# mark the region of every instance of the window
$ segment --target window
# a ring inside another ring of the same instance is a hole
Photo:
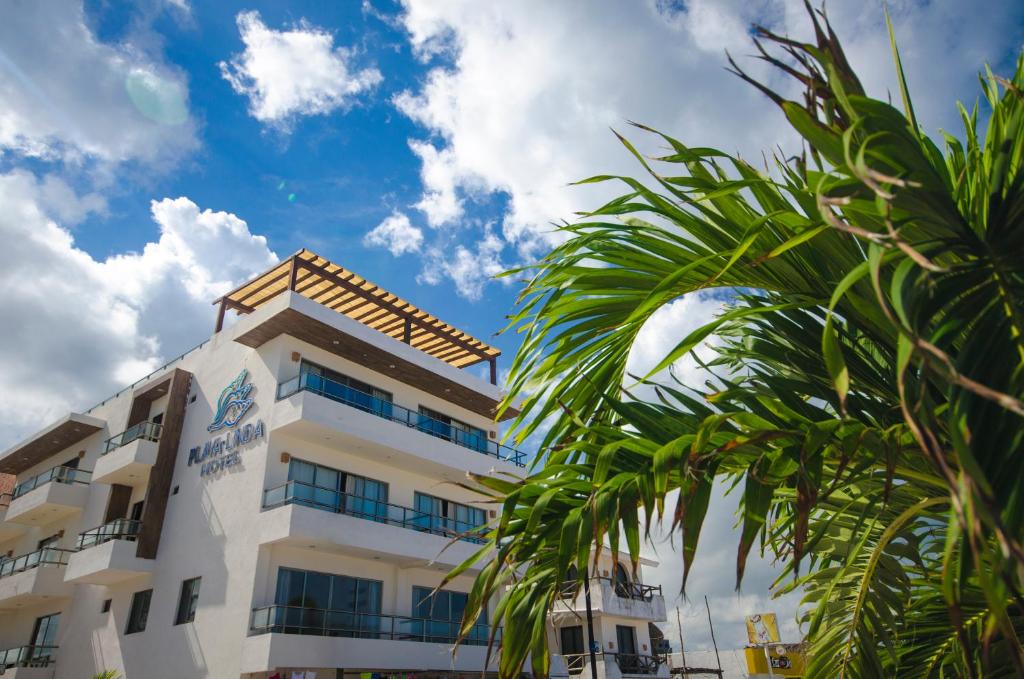
[[[143,515],[143,511],[145,503],[145,500],[136,502],[132,505],[129,518],[134,521],[141,521]]]
[[[48,662],[56,648],[60,614],[56,613],[38,618],[35,623],[32,636],[31,649],[31,660]]]
[[[412,610],[418,626],[417,635],[424,641],[438,643],[453,643],[458,635],[469,594],[459,592],[439,591],[433,593],[433,587],[414,586],[412,593]],[[486,645],[488,637],[486,610],[482,610],[477,620],[477,624],[463,642],[470,645]]]
[[[162,424],[164,413],[160,413],[151,418],[151,421],[155,424]]]
[[[417,527],[429,532],[446,535],[463,534],[478,528],[486,523],[486,514],[483,509],[446,500],[423,493],[415,492],[415,507],[417,514],[414,520]]]
[[[360,409],[387,417],[392,416],[392,394],[366,383],[343,374],[303,360],[300,369],[300,386]]]
[[[347,513],[371,520],[387,521],[388,484],[302,460],[293,458],[289,462],[288,480],[292,482],[289,499],[300,504],[341,513]]]
[[[125,635],[145,631],[153,589],[149,589],[133,593]]]
[[[482,429],[478,428],[426,407],[420,406],[418,428],[429,434],[448,440],[480,452],[488,452],[489,446],[486,432]]]
[[[101,613],[107,613],[111,610],[112,599],[105,599],[102,604]]]
[[[380,638],[382,584],[380,581],[287,568],[279,568],[275,601],[277,606],[274,616],[274,631],[289,633],[349,637]]]
[[[178,625],[194,621],[195,617],[200,588],[201,578],[197,577],[183,581],[180,594],[177,612],[174,625]]]

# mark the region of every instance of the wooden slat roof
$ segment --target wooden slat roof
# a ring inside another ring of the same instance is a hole
[[[500,356],[500,350],[446,323],[354,273],[304,248],[294,255],[214,302],[243,313],[250,313],[280,294],[290,289],[308,298],[454,366],[462,368]]]

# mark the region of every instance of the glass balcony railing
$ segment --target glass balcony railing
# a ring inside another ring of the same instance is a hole
[[[335,513],[345,514],[368,520],[448,537],[455,537],[481,545],[485,540],[479,535],[481,526],[373,499],[348,494],[295,481],[289,481],[283,485],[264,491],[263,508],[268,509],[287,504],[297,504]]]
[[[525,454],[519,451],[474,433],[465,431],[445,422],[416,411],[411,410],[326,378],[310,373],[303,373],[297,377],[279,384],[276,395],[279,400],[301,391],[308,391],[383,418],[449,441],[465,448],[525,467]]]
[[[58,646],[39,646],[29,645],[0,651],[0,670],[6,670],[18,668],[32,668],[47,667],[54,662]]]
[[[58,466],[20,483],[14,489],[12,497],[15,499],[39,487],[51,482],[70,484],[88,484],[91,479],[91,472],[67,466]]]
[[[155,442],[158,441],[162,430],[162,425],[151,421],[143,421],[129,428],[123,432],[106,440],[102,454],[102,456],[133,441],[141,439]]]
[[[276,605],[253,609],[250,631],[252,635],[275,633],[336,637],[343,637],[452,644],[456,641],[462,623],[391,615]],[[490,625],[480,624],[474,626],[462,643],[466,645],[487,645],[490,631]],[[495,643],[500,642],[501,632],[500,626],[495,636]]]
[[[77,549],[82,550],[114,540],[122,540],[135,541],[141,529],[141,521],[122,518],[114,520],[96,528],[91,529],[80,534],[77,541]]]
[[[65,566],[70,556],[75,551],[52,547],[45,547],[36,551],[13,558],[7,559],[0,559],[0,579],[41,566]]]

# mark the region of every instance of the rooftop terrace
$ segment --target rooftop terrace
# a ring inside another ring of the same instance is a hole
[[[282,293],[292,291],[438,359],[458,368],[465,368],[485,361],[490,364],[491,384],[496,383],[496,360],[501,351],[443,321],[350,271],[304,248],[274,267],[213,302],[219,306],[215,331],[221,332],[226,311],[232,309],[241,315],[251,313]]]

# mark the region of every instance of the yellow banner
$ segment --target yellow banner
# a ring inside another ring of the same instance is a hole
[[[781,641],[778,629],[777,619],[775,613],[766,613],[762,614],[754,614],[745,618],[749,642],[750,644],[761,645],[772,643],[777,643]]]

